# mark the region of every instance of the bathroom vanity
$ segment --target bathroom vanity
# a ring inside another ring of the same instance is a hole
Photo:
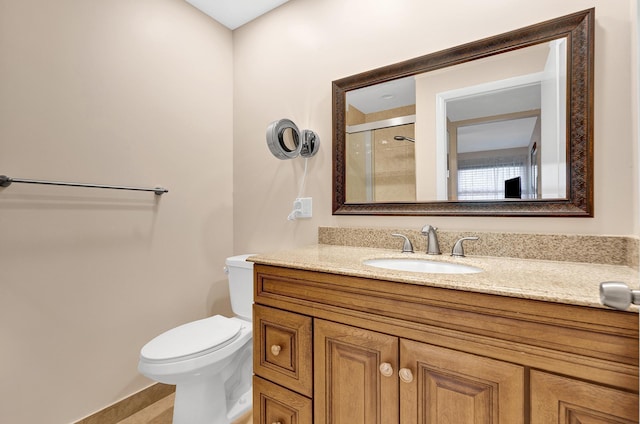
[[[502,258],[462,258],[458,261],[484,269],[482,273],[467,275],[436,275],[374,269],[361,262],[376,256],[399,256],[390,250],[321,245],[284,253],[254,257],[254,424],[395,423],[468,423],[535,424],[587,422],[592,423],[638,423],[638,310],[622,312],[599,306],[596,281],[607,276],[633,282],[638,272],[628,267]],[[453,261],[444,255],[437,260]]]

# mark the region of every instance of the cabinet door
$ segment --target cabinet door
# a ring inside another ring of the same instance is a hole
[[[331,322],[314,319],[314,422],[325,424],[398,424],[399,414],[397,366],[398,339],[395,337]]]
[[[576,380],[536,371],[531,371],[531,424],[544,424],[548,423],[569,424],[577,423],[586,424],[638,424],[638,399],[637,395]]]
[[[519,424],[524,422],[524,368],[516,365],[466,353],[402,339],[400,343],[400,392],[401,402],[400,413],[402,424],[433,424],[456,423],[489,424]]]
[[[254,375],[253,382],[253,393],[254,423],[259,424],[313,424],[312,409],[312,400]]]

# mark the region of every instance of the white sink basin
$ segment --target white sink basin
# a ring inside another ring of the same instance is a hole
[[[379,259],[372,259],[363,261],[363,264],[380,268],[403,271],[426,273],[459,274],[479,273],[484,270],[472,266],[454,263],[411,258],[381,258]]]

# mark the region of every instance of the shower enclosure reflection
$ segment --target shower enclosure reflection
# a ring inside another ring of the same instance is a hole
[[[375,121],[371,125],[363,124],[351,126],[352,132],[347,133],[347,146],[346,155],[348,164],[347,169],[347,198],[354,202],[386,202],[416,200],[416,167],[414,142],[410,142],[415,132],[414,127],[415,115],[400,117],[394,125],[387,120]]]

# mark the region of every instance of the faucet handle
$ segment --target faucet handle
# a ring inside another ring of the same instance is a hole
[[[394,233],[393,232],[392,236],[398,237],[402,237],[404,240],[402,251],[404,253],[414,253],[414,249],[412,244],[408,237],[402,234]]]
[[[451,256],[463,257],[465,256],[463,246],[463,242],[466,240],[478,240],[478,237],[473,236],[475,237],[464,237],[456,241],[456,242],[453,247],[452,251]]]

